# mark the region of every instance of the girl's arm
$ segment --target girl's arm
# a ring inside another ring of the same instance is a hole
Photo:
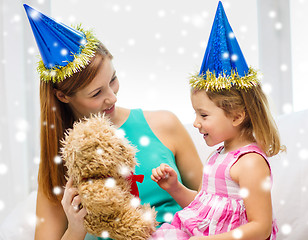
[[[151,179],[156,182],[160,187],[168,192],[177,202],[182,208],[186,207],[195,197],[197,193],[196,191],[188,189],[182,184],[178,181],[177,174],[174,169],[169,166],[166,164],[161,164],[160,166],[152,170],[152,172]]]
[[[270,182],[270,171],[267,163],[261,155],[254,153],[250,153],[241,157],[234,165],[230,171],[231,178],[238,183],[241,189],[247,190],[248,196],[244,198],[244,202],[248,219],[248,223],[241,226],[229,232],[213,236],[201,237],[193,237],[189,240],[205,239],[203,240],[228,240],[232,239],[251,240],[265,240],[270,236],[272,229],[272,210]]]
[[[62,202],[62,206],[60,202],[56,203],[51,202],[45,195],[38,187],[37,204],[36,210],[37,220],[35,232],[35,240],[74,240],[82,240],[85,238],[86,232],[83,225],[84,216],[86,215],[86,211],[84,208],[80,210],[73,206],[78,206],[80,202],[80,199],[77,194],[77,189],[72,187],[72,182],[71,180],[67,183]]]

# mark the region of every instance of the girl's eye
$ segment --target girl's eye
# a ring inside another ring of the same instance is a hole
[[[92,96],[92,97],[96,97],[97,96],[101,93],[101,90],[99,90],[99,91]]]
[[[205,114],[201,114],[201,117],[205,118],[205,117],[209,116]]]

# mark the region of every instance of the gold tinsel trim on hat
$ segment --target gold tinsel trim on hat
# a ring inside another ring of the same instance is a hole
[[[85,34],[87,42],[86,41],[85,45],[80,46],[81,50],[80,54],[74,54],[74,61],[70,62],[65,66],[55,66],[49,69],[45,67],[45,66],[41,58],[38,64],[37,70],[40,75],[40,79],[47,82],[51,81],[55,83],[57,82],[61,82],[68,77],[72,76],[75,73],[86,67],[90,62],[91,58],[94,56],[96,51],[98,47],[99,42],[97,38],[92,34],[92,31],[84,30],[79,24],[75,29],[82,32]]]
[[[225,73],[221,74],[216,78],[215,72],[211,72],[207,70],[206,74],[195,74],[190,77],[190,84],[192,88],[200,90],[213,91],[219,91],[225,89],[229,89],[234,86],[238,89],[248,89],[256,86],[259,82],[257,75],[257,71],[250,67],[249,68],[248,72],[244,77],[240,77],[236,71],[232,69],[231,71],[231,75],[226,75]]]

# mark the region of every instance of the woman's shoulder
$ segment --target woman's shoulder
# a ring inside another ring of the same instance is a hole
[[[151,117],[152,118],[158,118],[162,117],[166,119],[177,118],[175,114],[173,112],[166,110],[154,110],[150,111],[146,110],[143,110],[144,115],[147,116]]]
[[[156,111],[142,111],[144,112],[144,116],[148,124],[153,132],[163,144],[173,152],[173,154],[176,154],[178,147],[177,147],[179,138],[180,139],[186,139],[185,134],[185,129],[175,114],[169,111],[163,110],[160,110]]]
[[[161,127],[166,128],[169,130],[173,129],[177,126],[182,124],[181,123],[177,116],[173,113],[170,111],[165,110],[149,111],[145,111],[147,110],[143,111],[145,118],[151,127],[151,125],[153,125]]]

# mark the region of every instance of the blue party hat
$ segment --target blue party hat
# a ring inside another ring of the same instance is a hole
[[[90,60],[94,55],[98,45],[99,41],[93,36],[91,32],[83,30],[79,26],[75,29],[58,22],[25,4],[24,6],[42,59],[39,63],[38,70],[42,80],[47,81],[60,82],[86,66],[89,64]]]
[[[248,67],[242,52],[225,13],[222,3],[219,1],[208,43],[202,64],[199,74],[195,75],[191,77],[190,83],[193,88],[212,90],[230,89],[233,85],[239,88],[248,88],[256,85],[257,81],[257,73],[253,69]]]

